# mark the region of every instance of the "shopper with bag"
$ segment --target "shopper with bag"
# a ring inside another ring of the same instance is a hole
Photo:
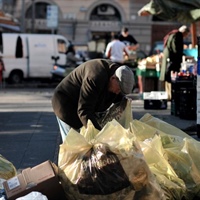
[[[62,80],[56,88],[52,100],[52,105],[59,124],[62,140],[64,141],[70,129],[70,128],[79,129],[83,126],[86,126],[89,119],[97,129],[101,130],[102,127],[99,125],[98,120],[95,113],[105,111],[114,103],[120,102],[126,94],[131,93],[135,83],[134,78],[133,72],[129,67],[125,66],[120,66],[107,59],[94,59],[86,62],[80,65],[76,68],[67,76]]]
[[[168,95],[168,99],[171,100],[171,74],[177,72],[177,73],[180,72],[181,65],[182,61],[183,51],[183,39],[187,37],[189,35],[190,31],[188,27],[184,25],[177,29],[173,30],[168,33],[164,38],[164,47],[162,63],[161,70],[160,79],[161,81],[165,81],[165,90],[167,91]]]

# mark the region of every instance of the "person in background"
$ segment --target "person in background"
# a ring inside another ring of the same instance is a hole
[[[165,90],[167,91],[168,95],[168,100],[171,100],[171,74],[180,72],[181,65],[182,61],[183,51],[184,42],[183,39],[188,36],[190,32],[189,28],[185,25],[184,25],[177,29],[173,30],[168,33],[164,38],[164,46],[162,62],[161,66],[160,81],[165,81]]]
[[[106,111],[110,107],[112,103],[116,103],[121,101],[125,95],[131,93],[134,86],[134,78],[132,70],[128,67],[124,65],[120,66],[107,59],[93,59],[83,63],[76,68],[67,76],[63,79],[55,89],[52,99],[52,105],[54,112],[57,118],[63,142],[71,127],[72,128],[78,130],[83,126],[87,126],[88,120],[91,120],[96,129],[101,130],[101,126],[98,123],[95,113],[100,112]]]
[[[78,66],[77,62],[81,61],[85,61],[84,58],[80,58],[76,57],[76,54],[74,45],[70,44],[67,50],[66,55],[66,66],[69,67],[74,67],[74,68]]]
[[[127,27],[123,27],[121,31],[121,34],[119,36],[119,40],[123,42],[126,46],[127,47],[126,49],[129,55],[133,53],[133,55],[135,51],[139,48],[139,44],[137,40],[129,33],[129,29]],[[137,76],[137,81],[139,92],[139,98],[142,98],[143,92],[142,77],[139,73]]]
[[[122,29],[121,34],[119,36],[119,40],[123,42],[126,46],[129,51],[134,51],[138,49],[139,48],[139,44],[135,38],[130,34],[129,33],[129,29],[125,27],[123,28]]]
[[[119,40],[119,36],[118,34],[114,34],[114,37],[112,41],[107,44],[105,54],[106,58],[110,59],[110,60],[119,64],[120,65],[122,65],[124,63],[124,59],[125,57],[123,56],[127,56],[128,57],[129,55],[126,49],[126,45],[122,42]]]

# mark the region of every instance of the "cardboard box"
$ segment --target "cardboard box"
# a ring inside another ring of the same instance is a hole
[[[167,92],[161,91],[153,91],[149,92],[145,92],[143,93],[144,105],[144,109],[167,109],[167,102],[168,97]]]
[[[50,161],[46,161],[32,168],[30,168],[24,169],[21,173],[14,177],[4,182],[3,184],[6,194],[8,200],[15,200],[16,198],[24,196],[29,193],[33,191],[37,191],[47,196],[48,200],[63,200],[65,199],[64,190],[63,190],[58,178],[57,174],[58,170],[57,166]]]

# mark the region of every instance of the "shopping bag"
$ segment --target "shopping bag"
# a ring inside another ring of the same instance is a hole
[[[129,128],[130,124],[130,123],[133,119],[132,116],[132,112],[131,105],[132,99],[125,97],[123,100],[117,103],[112,105],[109,109],[104,112],[102,112],[96,113],[98,124],[103,128],[106,124],[114,119],[120,123],[124,128]]]

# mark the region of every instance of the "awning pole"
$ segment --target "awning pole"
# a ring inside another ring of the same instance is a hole
[[[191,24],[191,36],[192,44],[192,48],[195,48],[196,44],[197,46],[197,41],[196,28],[196,23],[195,22]]]

